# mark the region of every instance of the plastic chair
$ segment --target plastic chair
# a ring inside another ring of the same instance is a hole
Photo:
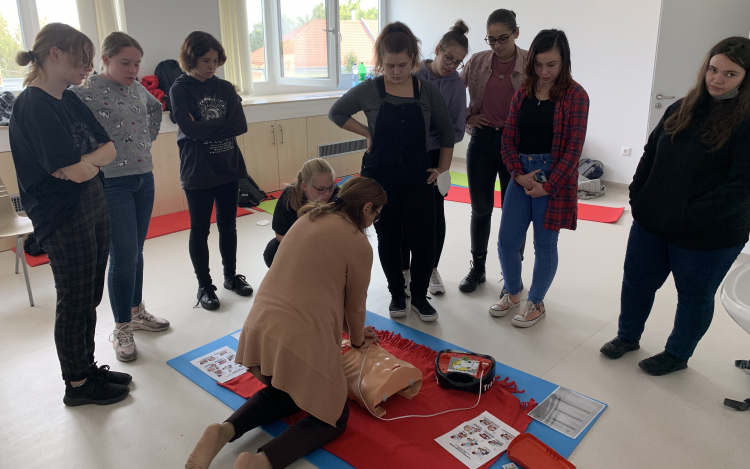
[[[23,246],[23,236],[34,231],[31,220],[26,217],[19,216],[16,212],[8,192],[1,178],[0,181],[0,238],[16,236],[16,248],[15,273],[19,274],[19,259],[22,263],[30,304],[33,308],[34,303]]]

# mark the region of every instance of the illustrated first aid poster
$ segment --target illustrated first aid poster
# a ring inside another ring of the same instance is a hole
[[[236,352],[225,345],[224,347],[205,355],[191,361],[191,363],[209,376],[220,383],[224,383],[246,372],[246,368],[234,362],[235,358]]]
[[[511,442],[520,433],[509,425],[498,419],[488,412],[484,412],[476,418],[460,425],[453,430],[434,440],[467,467],[471,469],[477,469],[503,453]]]

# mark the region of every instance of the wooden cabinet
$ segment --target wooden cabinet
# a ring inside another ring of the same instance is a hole
[[[180,178],[180,166],[179,149],[176,142],[177,133],[164,133],[159,135],[157,139],[153,141],[151,152],[154,167],[153,171],[155,183],[155,198],[152,216],[159,216],[188,209],[181,185]]]
[[[327,116],[307,117],[307,158],[313,158],[318,156],[318,145],[330,143],[357,140],[363,138],[358,135],[342,129],[329,120]],[[327,157],[326,160],[333,168],[337,177],[358,173],[361,167],[362,158],[364,151],[358,151],[334,157]],[[363,112],[361,112],[353,117],[366,125],[366,119]]]
[[[263,190],[267,192],[278,190],[295,181],[299,169],[306,160],[307,138],[307,125],[306,118],[291,119],[248,124],[248,131],[243,137],[243,153],[248,173],[259,186]]]

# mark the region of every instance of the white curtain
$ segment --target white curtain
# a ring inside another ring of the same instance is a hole
[[[93,0],[98,35],[100,42],[103,42],[106,37],[113,32],[120,31],[120,26],[118,22],[118,17],[117,13],[118,9],[118,0]]]
[[[252,94],[253,90],[252,73],[250,58],[249,35],[247,20],[247,12],[245,0],[219,0],[219,6],[222,42],[227,58],[224,68],[225,79],[234,84],[241,94]]]

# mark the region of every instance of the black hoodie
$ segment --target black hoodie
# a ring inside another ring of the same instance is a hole
[[[240,98],[231,83],[214,76],[202,82],[183,73],[175,82],[170,90],[170,98],[172,105],[172,112],[179,127],[177,141],[180,151],[180,177],[183,190],[204,189],[218,186],[242,179],[248,176],[242,154],[235,138],[247,132],[247,122],[242,107]]]
[[[693,125],[673,138],[665,133],[664,124],[667,118],[676,112],[682,104],[680,100],[670,106],[650,136],[630,187],[630,202],[634,219],[645,228],[681,248],[704,251],[736,247],[747,243],[750,230],[750,119],[746,119],[733,133],[728,142],[717,152],[701,141],[701,134],[710,114],[712,102],[705,103],[696,110]]]

